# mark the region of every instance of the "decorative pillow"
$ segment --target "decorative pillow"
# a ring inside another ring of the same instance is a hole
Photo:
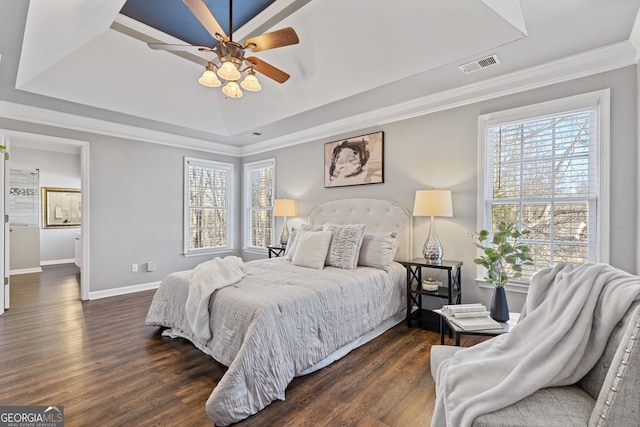
[[[333,234],[329,231],[306,231],[300,233],[297,239],[298,241],[297,247],[293,256],[292,263],[294,265],[318,269],[322,269],[324,266],[328,250]]]
[[[297,233],[296,228],[292,227],[288,241],[287,245],[285,247],[284,257],[288,259],[290,259],[288,257],[289,253],[293,253],[291,249],[294,241],[296,237]]]
[[[295,233],[290,236],[285,253],[286,256],[289,261],[292,261],[297,245],[297,238],[302,232],[309,231],[323,231],[323,225],[317,225],[303,224]]]
[[[364,224],[349,224],[345,225],[329,224],[325,224],[323,230],[326,231],[331,231],[333,235],[327,256],[326,264],[335,267],[352,270],[356,268],[365,228]]]
[[[388,271],[390,265],[395,255],[396,249],[396,233],[365,233],[363,239],[359,255],[358,265],[372,267]]]

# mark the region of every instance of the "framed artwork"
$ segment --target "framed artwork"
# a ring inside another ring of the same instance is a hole
[[[324,144],[324,188],[380,183],[384,183],[383,166],[383,131],[378,132]]]
[[[42,187],[42,211],[43,217],[42,228],[78,227],[81,225],[81,189],[76,189],[62,188]]]

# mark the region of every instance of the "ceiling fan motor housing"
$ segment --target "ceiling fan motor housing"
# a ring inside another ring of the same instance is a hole
[[[215,48],[215,51],[221,63],[227,61],[233,62],[238,69],[240,67],[244,59],[244,47],[236,42],[229,41],[219,43]]]

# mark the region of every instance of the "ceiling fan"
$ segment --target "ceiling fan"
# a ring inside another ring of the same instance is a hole
[[[258,91],[262,89],[255,75],[255,71],[264,75],[279,83],[285,83],[291,75],[254,56],[245,56],[247,50],[257,52],[300,43],[294,28],[288,27],[247,39],[241,44],[232,40],[232,9],[231,0],[229,0],[229,36],[227,36],[222,28],[206,5],[203,0],[182,0],[205,28],[218,42],[215,46],[211,47],[204,46],[148,43],[149,47],[156,50],[177,51],[188,51],[211,52],[217,55],[219,64],[210,60],[205,71],[198,81],[202,84],[211,87],[217,87],[222,84],[217,77],[227,81],[222,90],[228,97],[237,98],[242,96],[241,86],[248,91]],[[237,82],[246,70],[247,74],[239,86]],[[217,76],[214,71],[217,67]]]

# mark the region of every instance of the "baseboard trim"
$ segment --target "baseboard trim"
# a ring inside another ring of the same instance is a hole
[[[73,259],[48,260],[46,261],[41,261],[40,264],[42,266],[58,265],[63,264],[73,264],[76,260],[72,258]]]
[[[15,275],[27,274],[34,273],[40,273],[42,272],[42,268],[38,267],[34,268],[30,268],[14,270],[10,270],[9,273],[10,276]]]
[[[89,292],[88,299],[91,300],[99,299],[129,294],[149,290],[156,289],[159,287],[160,281],[156,282],[152,282],[148,283],[129,286],[122,287],[111,289],[101,291]]]

